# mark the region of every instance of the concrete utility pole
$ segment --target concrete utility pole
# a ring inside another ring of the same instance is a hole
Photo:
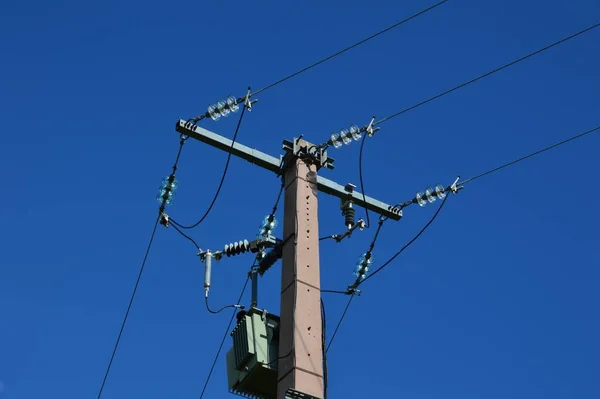
[[[317,166],[314,162],[290,156],[285,171],[284,237],[294,237],[293,241],[289,240],[283,250],[280,316],[281,320],[279,354],[281,359],[278,364],[278,378],[277,399],[284,399],[288,389],[292,388],[318,398],[323,398],[324,394],[320,292],[318,204],[316,179]],[[308,148],[310,144],[300,140],[297,144],[301,147]]]
[[[359,193],[350,188],[342,186],[318,175],[317,171],[322,167],[333,168],[333,160],[323,151],[303,140],[284,141],[285,156],[279,159],[237,143],[180,119],[175,129],[180,133],[221,149],[271,171],[284,176],[285,188],[284,211],[284,246],[282,250],[282,271],[280,325],[277,399],[303,398],[308,399],[322,399],[324,395],[322,333],[320,293],[318,203],[317,192],[321,191],[366,208],[394,220],[399,220],[403,214],[399,209]]]

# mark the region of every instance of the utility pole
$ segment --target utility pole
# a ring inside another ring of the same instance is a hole
[[[344,202],[348,201],[395,220],[402,218],[402,210],[354,191],[353,185],[342,186],[318,175],[317,171],[322,167],[333,169],[333,160],[327,156],[327,152],[299,138],[282,143],[286,154],[279,159],[230,140],[181,119],[175,127],[178,132],[223,150],[280,175],[283,174],[285,187],[282,263],[281,296],[277,399],[322,399],[324,394],[322,333],[319,250],[318,199],[316,194],[320,191],[338,197]],[[257,277],[255,272],[252,280],[255,287]],[[257,298],[253,295],[253,303]]]
[[[283,248],[280,316],[281,320],[279,354],[277,399],[284,399],[288,389],[292,388],[306,394],[319,398],[324,398],[322,338],[322,326],[320,298],[319,239],[317,184],[317,164],[307,159],[303,159],[288,153],[288,159],[285,163],[284,180],[285,184],[284,221],[284,237],[295,237]],[[307,148],[312,145],[302,140],[296,143],[301,148]]]

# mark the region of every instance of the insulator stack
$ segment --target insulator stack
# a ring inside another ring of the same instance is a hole
[[[362,131],[357,125],[353,125],[348,129],[343,129],[339,132],[333,132],[328,143],[332,145],[336,148],[338,148],[345,144],[347,145],[351,143],[353,138],[355,141],[359,141],[362,135]]]
[[[250,243],[246,240],[242,240],[244,241],[240,241],[226,245],[225,246],[223,252],[227,257],[238,255],[242,253],[248,252],[250,249]]]
[[[445,188],[441,185],[437,185],[434,189],[429,188],[424,192],[418,192],[415,197],[413,201],[417,203],[423,208],[427,203],[433,203],[437,199],[443,200],[446,196]]]
[[[215,104],[208,106],[207,115],[208,116],[215,121],[219,120],[222,117],[226,117],[232,112],[236,112],[240,109],[237,101],[235,97],[231,96],[224,101],[220,101]]]
[[[351,207],[348,208],[344,210],[345,221],[345,225],[349,228],[351,228],[355,223],[355,209]]]
[[[275,228],[277,227],[278,223],[273,214],[266,216],[261,223],[259,227],[258,237],[260,238],[264,238],[269,236],[273,234]]]
[[[158,202],[165,205],[169,205],[172,203],[175,192],[178,186],[178,183],[174,175],[169,175],[171,176],[164,178],[162,184],[159,188],[159,193],[156,198]]]
[[[365,279],[370,267],[373,262],[373,258],[371,252],[366,252],[360,256],[357,262],[354,274],[357,278],[357,282]]]

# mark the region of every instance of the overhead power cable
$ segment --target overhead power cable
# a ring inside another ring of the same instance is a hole
[[[374,127],[387,121],[419,107],[444,96],[467,86],[480,80],[503,70],[518,63],[534,56],[585,33],[600,26],[600,22],[548,45],[526,55],[469,80],[418,103],[404,109],[380,120],[374,122],[370,125]],[[363,178],[363,157],[365,141],[368,135],[364,134],[362,138],[359,153],[359,177],[362,191],[364,197],[365,193]],[[369,218],[369,213],[366,209],[367,224],[370,225]]]
[[[98,394],[97,399],[101,398],[106,382],[120,342],[134,299],[144,270],[145,266],[155,235],[160,218],[160,214],[156,220],[152,232],[144,257],[135,283],[134,288],[127,307],[124,318],[121,325],[106,371]]]
[[[361,143],[359,154],[359,175],[360,187],[361,191],[363,194],[363,201],[366,202],[366,196],[363,178],[363,152],[367,134],[364,134]],[[369,212],[367,208],[365,208],[367,227],[370,227],[370,221]]]
[[[256,95],[282,83],[323,63],[367,42],[415,18],[447,2],[449,0],[443,0],[421,11],[390,26],[341,50],[334,53],[333,54],[302,69],[276,81],[252,93],[251,96]]]
[[[321,340],[322,348],[321,348],[323,355],[323,371],[324,393],[324,399],[327,399],[328,395],[328,367],[326,345],[326,315],[324,302],[321,297],[320,301],[321,305],[321,315],[322,321]]]
[[[230,320],[228,324],[214,359],[208,375],[205,381],[200,397],[200,399],[204,397],[205,392],[211,377],[217,362],[226,339],[229,334],[230,329],[236,315],[236,309],[234,309]],[[245,281],[244,285],[240,294],[237,301],[238,306],[240,304],[248,284],[249,276],[248,276]]]
[[[205,212],[202,216],[196,223],[189,225],[183,225],[179,223],[172,218],[170,219],[173,224],[183,229],[191,229],[196,227],[204,221],[211,211],[216,202],[222,188],[225,180],[232,155],[229,151],[227,158],[222,176],[220,182],[213,198],[209,206]],[[231,148],[233,148],[237,138],[239,131],[245,112],[246,107],[242,107],[242,111],[241,111],[232,141]]]
[[[244,309],[243,305],[236,304],[226,305],[215,311],[210,308],[208,300],[208,296],[205,296],[205,302],[207,310],[212,314],[218,314],[220,313],[226,309],[230,308],[239,309]]]
[[[328,56],[295,72],[288,75],[274,82],[267,85],[260,89],[250,93],[245,97],[238,97],[231,106],[234,106],[243,102],[247,104],[250,98],[256,95],[272,88],[313,68],[326,62],[371,40],[406,23],[415,18],[447,2],[449,0],[443,0],[419,12],[373,34],[351,45]],[[211,112],[207,112],[189,120],[194,123],[211,116]]]
[[[592,30],[600,26],[600,22],[568,36],[544,47],[476,77],[411,106],[403,109],[382,119],[378,120],[373,117],[369,124],[362,127],[353,124],[349,129],[342,129],[339,133],[334,131],[329,140],[315,147],[325,149],[332,145],[337,148],[341,147],[343,143],[348,144],[354,140],[358,140],[364,132],[370,137],[378,130],[380,125],[394,118],[444,96],[512,66],[516,64],[579,36]],[[361,146],[359,157],[362,157],[362,150],[364,146]]]
[[[347,313],[349,307],[355,295],[356,294],[352,293],[348,301],[340,319],[337,324],[333,334],[329,342],[325,351],[325,353],[328,351],[332,344],[343,321]]]
[[[160,221],[169,196],[169,194],[179,162],[183,147],[187,138],[181,135],[178,151],[172,168],[172,172],[168,180],[170,182],[168,187],[163,195],[158,215],[154,224],[150,238],[138,273],[130,299],[113,348],[107,368],[104,375],[102,383],[97,396],[97,399],[101,398],[111,367],[116,355],[122,335],[138,289],[155,236],[158,225]]]
[[[597,127],[571,137],[529,154],[514,160],[506,163],[482,173],[481,173],[466,180],[457,184],[464,185],[475,180],[493,173],[500,170],[518,163],[527,159],[535,156],[547,151],[588,135],[592,133],[600,131],[600,126]]]
[[[359,283],[358,282],[357,287],[379,272],[388,265],[398,256],[418,239],[433,222],[437,217],[444,205],[448,197],[446,196],[438,208],[433,216],[425,226],[406,244],[393,256],[372,273],[365,278]],[[350,297],[334,331],[331,339],[327,347],[327,351],[332,344],[343,321],[353,299],[356,294],[356,290],[352,290]],[[321,290],[321,292],[348,294],[348,291]],[[382,224],[382,220],[380,220],[379,228]],[[372,247],[375,247],[372,242]]]
[[[405,113],[415,109],[430,102],[453,92],[478,81],[528,59],[536,55],[544,52],[558,45],[568,41],[594,29],[600,26],[600,22],[593,25],[539,49],[526,55],[485,73],[445,91],[418,103],[386,117],[373,123],[374,127]]]
[[[196,248],[199,252],[201,249],[199,245],[198,245],[196,241],[182,231],[181,230],[177,225],[173,223],[172,226],[177,232],[192,243]]]
[[[370,274],[365,277],[358,285],[361,285],[381,271],[387,266],[391,263],[403,252],[415,242],[429,227],[435,220],[444,206],[449,196],[444,197],[444,198],[436,211],[433,216],[423,228],[406,244],[395,254],[391,258],[385,262],[378,268]]]

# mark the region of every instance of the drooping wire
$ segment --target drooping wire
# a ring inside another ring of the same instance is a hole
[[[347,313],[349,307],[355,295],[353,292],[350,297],[343,312],[341,317],[337,324],[333,334],[325,351],[325,353],[328,351],[332,344],[343,321]]]
[[[208,296],[205,296],[205,302],[207,310],[212,314],[218,314],[226,309],[231,308],[240,309],[244,309],[244,305],[234,304],[224,306],[218,310],[212,310],[209,305],[208,298]]]
[[[424,227],[406,244],[395,254],[391,258],[385,262],[378,268],[370,274],[365,277],[358,285],[361,285],[381,271],[392,262],[405,250],[413,244],[428,228],[435,220],[444,206],[449,196],[445,196],[438,208],[432,217]]]
[[[152,231],[136,280],[130,299],[113,348],[97,397],[97,399],[101,398],[104,388],[120,343],[121,338],[139,286],[152,245],[154,240],[158,225],[160,221],[166,205],[167,196],[164,196],[159,208],[159,212],[154,225]],[[185,136],[180,136],[180,142],[176,157],[172,169],[172,173],[171,175],[173,178],[176,172],[184,144],[187,139]]]
[[[554,148],[558,147],[571,141],[573,141],[600,130],[600,126],[597,127],[571,137],[529,154],[512,161],[506,163],[482,173],[472,177],[462,182],[458,183],[459,185],[463,185],[490,174],[510,166],[518,163],[522,161],[540,154]]]
[[[430,102],[453,92],[478,81],[512,66],[527,59],[543,52],[594,29],[600,26],[600,22],[578,32],[568,36],[555,42],[526,55],[476,77],[463,83],[418,103],[375,122],[372,126],[376,126],[405,113],[415,109]]]
[[[177,225],[173,223],[172,226],[177,232],[192,243],[196,248],[199,252],[201,249],[199,245],[198,245],[196,241],[182,231],[181,230]]]
[[[234,309],[230,320],[228,324],[214,359],[208,375],[205,381],[200,397],[202,399],[203,397],[211,377],[215,367],[224,344],[226,340],[236,315],[236,310]],[[237,301],[237,304],[240,304],[248,284],[249,276],[247,277],[241,292]]]
[[[171,217],[171,222],[179,227],[183,229],[190,229],[194,228],[203,222],[209,214],[214,206],[222,188],[224,182],[227,175],[228,168],[231,160],[232,155],[229,151],[226,162],[222,176],[216,192],[209,206],[201,218],[195,223],[191,225],[186,226],[181,224],[177,222]],[[245,113],[246,107],[242,107],[242,111],[241,111],[232,141],[231,147],[232,149],[236,141],[243,118]]]
[[[341,50],[302,69],[276,81],[250,94],[251,97],[265,91],[286,81],[319,65],[369,41],[413,19],[447,2],[449,0],[443,0],[421,11],[390,26]]]
[[[367,135],[368,134],[363,134],[360,147],[358,163],[359,163],[359,178],[361,187],[361,191],[363,196],[363,202],[366,203],[366,196],[363,178],[363,151]],[[365,207],[367,227],[369,227],[372,225],[370,223],[369,210]]]

